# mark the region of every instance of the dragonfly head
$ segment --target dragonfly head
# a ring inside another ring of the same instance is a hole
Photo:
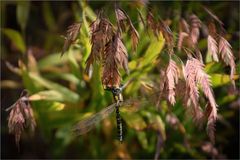
[[[121,88],[114,88],[111,90],[114,95],[118,95],[119,94],[123,91],[122,90]]]
[[[122,92],[122,88],[114,88],[111,90],[113,95],[116,102],[119,101],[117,102],[122,102],[123,100]]]
[[[104,86],[104,90],[110,91],[115,95],[117,95],[121,93],[123,89],[123,85],[124,86],[122,83],[119,87],[112,87]]]
[[[123,89],[123,85],[121,83],[120,87],[104,87],[104,89],[112,92],[114,99],[117,103],[117,100],[119,102],[123,102],[123,98],[122,94],[121,94]]]

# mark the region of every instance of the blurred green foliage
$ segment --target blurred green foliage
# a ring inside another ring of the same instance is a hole
[[[95,64],[92,78],[90,80],[84,73],[85,63],[91,49],[89,24],[96,18],[95,10],[100,9],[99,5],[105,8],[105,13],[114,24],[115,22],[114,11],[111,2],[90,1],[88,5],[85,1],[63,2],[59,3],[46,1],[42,2],[1,2],[3,17],[1,29],[2,39],[1,63],[8,61],[13,64],[10,68],[13,72],[9,73],[3,77],[1,88],[4,92],[9,88],[24,87],[31,93],[32,103],[37,122],[37,128],[34,138],[24,134],[20,143],[21,153],[14,152],[14,150],[1,152],[5,158],[13,157],[18,158],[43,158],[119,158],[150,159],[154,158],[159,132],[163,142],[160,152],[160,158],[180,158],[203,159],[211,157],[210,153],[203,152],[202,146],[209,141],[204,129],[198,129],[185,114],[183,105],[179,102],[169,107],[165,101],[161,102],[162,110],[157,110],[152,100],[154,96],[147,86],[155,86],[161,77],[156,67],[158,57],[165,54],[163,37],[155,38],[151,33],[147,34],[144,25],[138,21],[137,10],[146,15],[146,7],[136,2],[121,2],[122,7],[127,11],[140,35],[140,42],[136,53],[132,53],[131,40],[126,34],[123,39],[129,53],[129,62],[130,76],[126,75],[122,72],[124,82],[130,79],[136,79],[123,91],[124,99],[134,98],[144,102],[146,98],[149,103],[144,103],[134,111],[130,108],[122,108],[121,113],[125,123],[126,132],[124,143],[120,145],[117,140],[114,114],[104,120],[91,131],[85,135],[77,137],[71,132],[71,127],[84,118],[97,112],[114,102],[110,93],[104,91],[101,84],[100,64]],[[235,152],[226,152],[228,146],[234,143],[229,140],[240,129],[234,128],[240,124],[233,124],[238,118],[239,106],[233,107],[240,96],[231,90],[230,79],[226,71],[230,70],[221,63],[217,64],[206,58],[207,63],[205,68],[206,72],[210,74],[219,109],[219,113],[222,117],[217,124],[216,133],[216,147],[220,153],[233,158],[238,158]],[[150,2],[152,8],[156,10],[162,19],[172,18],[172,31],[177,31],[179,17],[185,12],[196,12],[202,21],[209,16],[200,9],[201,2],[179,2]],[[239,32],[236,42],[232,36],[239,27],[234,23],[238,23],[239,9],[233,8],[230,14],[235,15],[226,20],[223,13],[230,11],[224,8],[235,6],[233,2],[218,2],[210,5],[217,15],[227,23],[227,29],[230,33],[230,37],[235,54],[239,49]],[[65,31],[67,26],[66,21],[75,22],[82,21],[83,25],[81,29],[77,43],[71,46],[67,53],[60,59],[60,54],[64,39],[60,37]],[[13,102],[17,97],[4,97],[3,101]],[[10,150],[15,147],[13,142],[3,146]],[[14,10],[16,20],[5,14]],[[2,135],[7,134],[6,124],[2,124]],[[201,43],[201,49],[206,51],[206,43]],[[239,73],[240,62],[237,62],[237,73]],[[169,117],[176,122],[177,123],[169,123]],[[5,67],[3,72],[10,72]],[[38,149],[31,149],[35,144]],[[37,46],[37,50],[33,50],[33,46]],[[16,72],[21,79],[16,78]],[[44,155],[39,156],[38,152]]]

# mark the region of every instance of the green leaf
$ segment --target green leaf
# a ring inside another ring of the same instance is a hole
[[[222,65],[221,63],[211,62],[206,64],[204,70],[207,71],[205,72],[209,74],[210,73],[216,73],[217,71],[221,71],[223,66]]]
[[[64,64],[68,59],[69,58],[65,56],[61,57],[59,56],[62,54],[58,53],[54,53],[56,54],[52,54],[42,59],[38,62],[38,67],[40,70],[49,68],[49,67],[61,64]]]
[[[52,90],[48,90],[46,91],[41,91],[37,93],[30,96],[29,99],[32,101],[46,100],[51,101],[57,101],[61,102],[66,101],[65,96],[60,93],[56,91]]]
[[[20,26],[22,31],[24,31],[25,30],[28,18],[30,9],[30,5],[29,1],[20,1],[19,3],[18,1],[17,8],[17,12],[16,10],[17,17],[17,21]]]
[[[148,147],[148,143],[147,136],[145,132],[138,132],[137,135],[137,137],[143,149],[147,149]]]
[[[217,87],[225,85],[231,82],[230,76],[225,74],[210,74],[210,75],[212,82],[213,87]],[[234,80],[238,79],[239,77],[240,76],[236,75],[234,76]]]
[[[92,21],[94,21],[96,18],[96,16],[93,10],[87,5],[86,1],[80,0],[78,1],[83,11],[86,12],[87,17]]]
[[[187,151],[186,147],[181,144],[177,143],[175,143],[174,146],[173,146],[176,151],[183,153],[187,153]]]
[[[152,35],[151,36],[151,41],[143,57],[138,59],[137,62],[133,62],[129,64],[130,74],[126,79],[129,80],[134,78],[138,78],[146,76],[147,73],[154,67],[154,63],[157,58],[161,52],[164,46],[165,42],[164,38],[163,37],[161,33],[160,35],[158,38],[158,39]],[[140,88],[138,87],[136,86],[136,88]],[[136,85],[135,83],[134,85]],[[137,81],[136,82],[137,84]]]
[[[25,54],[26,50],[26,46],[23,38],[19,32],[15,30],[6,28],[4,29],[2,29],[3,34],[7,36],[11,41],[21,52],[21,53]]]
[[[156,59],[159,54],[163,48],[163,47],[165,43],[165,39],[164,41],[163,37],[161,33],[157,40],[155,37],[151,37],[151,42],[145,53],[145,54],[142,59],[139,60],[141,61],[140,66],[142,67],[146,65],[150,65],[153,66],[153,60]]]
[[[52,10],[50,6],[49,2],[45,2],[47,1],[43,2],[43,14],[45,21],[46,24],[49,30],[54,31],[56,30],[56,23],[53,15]]]
[[[210,51],[207,51],[205,61],[207,63],[213,62],[214,61],[211,55]]]
[[[92,106],[106,105],[104,103],[104,92],[101,81],[101,72],[100,65],[96,63],[94,63],[93,66],[93,72],[92,77],[90,81],[91,91],[92,92],[91,96],[92,98],[91,103],[95,105]]]
[[[134,114],[129,113],[125,112],[127,113],[123,113],[122,116],[125,120],[127,124],[130,128],[135,128],[133,129],[140,131],[138,130],[142,130],[146,128],[147,126],[146,122],[144,120],[141,116],[142,115],[140,115],[136,113],[132,113]]]
[[[46,75],[45,73],[46,76],[43,77],[47,77],[49,79],[59,78],[70,82],[76,84],[80,84],[80,80],[74,75],[69,73],[64,73],[52,72]]]
[[[153,128],[160,131],[161,134],[163,138],[163,140],[166,140],[166,138],[165,125],[163,121],[159,115],[157,117],[157,114],[154,118],[153,124]]]
[[[31,93],[29,94],[36,93],[38,91],[39,91],[40,88],[39,88],[38,84],[34,83],[34,80],[33,82],[29,75],[29,71],[28,71],[26,66],[20,59],[19,61],[19,67],[21,72],[21,76],[23,81],[23,83],[26,89],[29,89],[27,90]]]
[[[58,130],[56,133],[56,138],[57,138],[61,139],[62,144],[60,145],[65,146],[69,145],[72,140],[73,140],[73,135],[72,137],[70,130],[71,132],[71,128],[72,126],[70,125],[64,125],[66,126],[62,127],[59,129]]]
[[[163,138],[163,140],[166,140],[166,138],[165,125],[161,117],[160,116],[160,115],[155,114],[148,111],[142,111],[141,114],[142,114],[146,117],[147,117],[149,122],[148,122],[152,127],[155,130],[159,131],[161,134]]]
[[[69,50],[68,55],[68,57],[71,69],[73,74],[80,79],[81,78],[81,74],[79,65],[76,59],[77,58],[73,56],[76,55],[78,52],[77,53],[72,50]]]
[[[238,96],[234,95],[226,95],[226,96],[219,98],[218,103],[216,104],[222,105],[233,102],[236,98]]]
[[[51,112],[55,112],[56,114],[56,110],[57,111],[63,111],[59,113],[59,112],[57,113],[59,114],[63,113],[64,115],[64,111],[66,113],[69,111],[73,112],[74,111],[70,110],[67,111],[63,109],[66,107],[66,104],[59,102],[52,102],[47,106],[49,106],[46,111],[46,112],[50,112],[51,115]],[[44,91],[43,91],[41,92],[46,92]],[[62,117],[64,118],[63,115]]]
[[[30,53],[32,52],[28,53],[27,57],[28,55],[28,62],[27,67],[29,72],[39,73],[37,72],[39,72],[38,69],[37,65],[37,61],[32,53]]]
[[[11,80],[1,80],[1,84],[0,88],[3,89],[5,88],[10,89],[17,89],[22,87],[22,84],[19,82],[18,82]]]
[[[53,90],[59,92],[59,94],[60,94],[64,97],[64,101],[71,103],[76,103],[78,102],[80,97],[79,96],[79,95],[65,87],[61,85],[45,79],[40,76],[39,75],[30,73],[29,75],[32,79],[33,80],[37,83],[51,90]]]

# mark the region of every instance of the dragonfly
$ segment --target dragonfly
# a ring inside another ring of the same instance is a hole
[[[99,112],[83,120],[76,124],[73,128],[73,132],[77,133],[75,134],[77,135],[81,135],[85,134],[94,128],[96,124],[107,117],[112,113],[113,113],[115,109],[116,115],[116,119],[118,134],[118,139],[122,144],[123,140],[123,125],[122,120],[119,109],[120,107],[125,106],[133,105],[133,104],[137,106],[138,101],[136,101],[132,99],[124,101],[123,100],[122,92],[124,88],[128,85],[129,82],[128,82],[124,85],[123,85],[118,88],[107,88],[105,89],[111,91],[115,101],[116,102],[107,107],[103,109]]]

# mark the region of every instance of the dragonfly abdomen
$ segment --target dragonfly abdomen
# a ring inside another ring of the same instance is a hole
[[[119,107],[117,104],[116,109],[116,120],[117,124],[118,136],[120,142],[124,141],[123,140],[123,128],[121,116],[119,111]]]

